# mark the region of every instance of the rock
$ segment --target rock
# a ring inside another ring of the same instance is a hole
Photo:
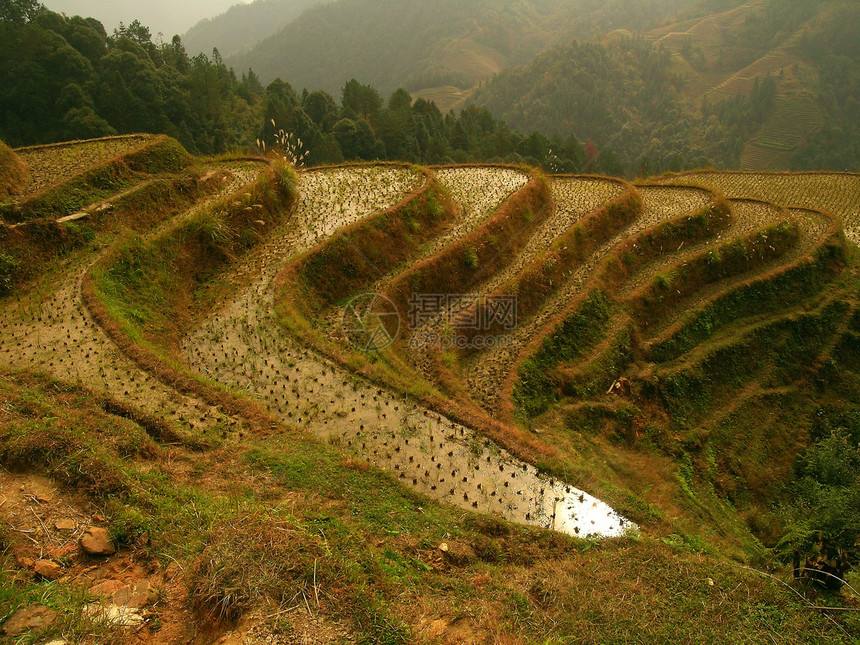
[[[50,560],[37,560],[34,565],[34,569],[37,574],[43,577],[51,580],[55,580],[61,576],[63,572],[62,566]]]
[[[108,531],[100,527],[89,527],[81,538],[80,543],[81,548],[87,553],[91,555],[111,555],[115,553],[116,549],[110,538]]]
[[[124,583],[118,580],[108,579],[109,580],[104,580],[90,587],[89,592],[96,596],[107,597],[111,597],[125,587]]]
[[[47,643],[45,644],[47,645],[68,645],[67,641],[63,640],[54,640]]]
[[[54,623],[57,618],[57,612],[39,604],[34,604],[17,610],[0,628],[0,633],[11,636],[16,636],[28,631],[36,632],[40,632]]]
[[[99,604],[92,604],[87,606],[85,613],[91,616],[95,616],[115,625],[130,627],[142,624],[145,620],[142,615],[138,610],[126,607],[121,607],[112,604],[107,606],[103,606]]]
[[[66,531],[73,531],[76,527],[76,523],[73,519],[69,518],[58,519],[54,524],[55,530]]]
[[[136,609],[144,607],[154,600],[157,595],[156,590],[151,587],[148,581],[143,581],[133,585],[129,585],[125,586],[114,593],[112,599],[114,604]]]
[[[19,567],[24,568],[33,568],[36,562],[31,558],[24,556],[16,556],[16,561]]]
[[[477,557],[474,550],[470,545],[457,541],[452,541],[445,544],[447,549],[442,550],[444,559],[450,564],[456,566],[466,566],[475,561]]]

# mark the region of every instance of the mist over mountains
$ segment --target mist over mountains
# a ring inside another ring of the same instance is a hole
[[[449,0],[259,0],[198,23],[185,37],[167,42],[141,20],[113,34],[90,18],[64,18],[48,12],[7,30],[3,129],[14,142],[144,129],[172,134],[192,149],[215,152],[227,146],[252,144],[275,112],[309,141],[331,134],[317,160],[338,158],[332,127],[338,119],[347,119],[342,139],[357,126],[367,137],[366,145],[343,144],[383,158],[405,153],[407,160],[421,160],[444,115],[474,105],[469,120],[485,121],[478,140],[504,120],[507,129],[536,135],[527,146],[502,133],[498,145],[478,144],[449,124],[441,139],[458,142],[450,149],[436,145],[433,160],[443,160],[456,150],[469,151],[458,160],[523,159],[549,165],[560,148],[570,151],[561,160],[575,162],[582,148],[601,150],[602,168],[628,177],[701,166],[763,170],[811,168],[856,169],[860,158],[857,30],[860,26],[859,4],[850,1],[740,0],[476,0],[466,3]],[[399,88],[439,109],[432,128],[422,130],[413,118],[378,120],[375,113]],[[353,80],[376,95],[373,111],[339,113],[332,105],[348,106],[344,89]],[[303,104],[310,93],[325,106],[326,120],[311,117]],[[295,110],[273,106],[274,96],[295,96]],[[31,88],[35,72],[55,92]],[[265,90],[277,78],[290,86]],[[374,143],[389,140],[392,151]],[[11,6],[39,4],[17,0]]]
[[[464,90],[508,67],[525,63],[549,46],[575,38],[586,39],[617,28],[636,30],[654,27],[677,12],[704,6],[700,0],[575,0],[474,0],[466,3],[453,0],[342,0],[314,7],[245,54],[227,58],[227,63],[238,69],[253,68],[265,83],[279,76],[297,87],[337,92],[350,77],[375,85],[384,96],[401,86],[410,91],[441,85],[454,85]]]
[[[210,55],[215,47],[225,57],[244,53],[266,38],[283,28],[309,7],[332,0],[256,0],[246,4],[235,4],[224,13],[203,19],[188,30],[181,38],[188,52],[192,54],[203,53]]]
[[[212,16],[216,16],[228,10],[233,5],[242,4],[243,0],[196,0],[189,2],[176,2],[169,0],[150,0],[143,2],[132,0],[48,0],[43,3],[50,10],[70,16],[94,17],[102,23],[109,33],[121,23],[127,25],[136,19],[149,27],[153,35],[162,33],[165,40],[170,40],[173,35],[183,33],[199,21]]]

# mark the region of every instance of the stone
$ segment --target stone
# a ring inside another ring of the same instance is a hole
[[[91,555],[107,556],[115,553],[116,549],[110,538],[108,531],[100,527],[88,527],[81,538],[80,543],[81,548],[87,553]]]
[[[121,607],[112,604],[105,606],[96,603],[87,606],[85,613],[91,616],[95,616],[110,623],[118,626],[131,627],[142,624],[145,620],[143,616],[138,610],[126,607]]]
[[[61,519],[58,519],[54,524],[56,530],[65,531],[73,531],[76,527],[76,523],[73,519],[69,518],[65,518]]]
[[[131,608],[138,609],[144,607],[150,603],[157,594],[155,590],[151,587],[148,581],[142,581],[133,585],[129,585],[125,586],[114,593],[112,599],[114,604]]]
[[[458,541],[451,541],[445,544],[446,549],[440,549],[446,562],[455,566],[467,566],[476,560],[476,555],[473,548],[468,544]]]
[[[77,545],[71,544],[66,544],[68,545],[53,547],[49,547],[47,551],[51,557],[55,559],[64,557],[75,553],[78,549]]]
[[[109,580],[104,580],[90,587],[89,592],[95,596],[108,597],[112,596],[125,587],[124,583],[118,580],[108,579]]]
[[[31,558],[24,556],[16,556],[16,561],[19,567],[24,568],[33,568],[35,564],[35,560]]]
[[[41,632],[55,622],[57,618],[57,612],[39,604],[34,604],[17,610],[0,628],[0,633],[11,636],[16,636],[24,633],[28,631],[33,632]]]
[[[63,572],[62,567],[57,563],[50,560],[37,560],[34,565],[34,569],[37,574],[43,577],[51,580],[55,580],[61,576]]]

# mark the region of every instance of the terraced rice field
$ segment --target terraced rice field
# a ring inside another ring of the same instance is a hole
[[[691,183],[710,187],[723,193],[726,197],[734,199],[756,199],[784,206],[797,206],[831,213],[841,219],[847,236],[856,244],[860,244],[856,231],[860,225],[860,175],[847,173],[775,173],[695,172],[678,175],[661,181],[676,183]]]
[[[301,172],[298,201],[288,220],[230,266],[219,280],[232,286],[231,296],[197,322],[181,343],[181,356],[189,371],[258,402],[270,416],[287,427],[299,427],[339,447],[351,457],[386,470],[407,485],[431,497],[471,511],[494,513],[516,522],[552,528],[579,536],[618,535],[633,526],[606,504],[519,459],[438,405],[434,410],[379,381],[372,383],[322,354],[326,347],[290,336],[276,310],[277,281],[285,269],[347,230],[373,231],[352,225],[372,220],[425,190],[434,174],[459,208],[457,214],[410,257],[410,262],[442,256],[484,227],[531,179],[518,169],[479,166],[440,168],[426,173],[410,167],[383,164],[346,166]],[[563,326],[586,295],[603,290],[610,266],[633,267],[609,291],[603,343],[581,348],[577,359],[558,357],[568,374],[596,364],[634,322],[633,305],[659,281],[699,261],[709,250],[749,244],[762,229],[787,221],[796,230],[797,242],[778,254],[705,281],[639,333],[643,341],[653,341],[707,303],[741,283],[814,254],[832,232],[832,220],[818,210],[828,210],[841,217],[854,242],[860,222],[860,177],[841,174],[690,173],[635,187],[615,179],[595,177],[550,177],[551,205],[530,217],[509,261],[471,266],[474,293],[503,295],[529,273],[555,275],[553,285],[540,284],[542,296],[509,334],[508,343],[456,355],[449,373],[475,410],[492,414],[511,405],[511,390],[523,363]],[[5,301],[0,337],[0,356],[13,368],[46,372],[60,379],[89,384],[122,402],[169,420],[191,435],[229,436],[234,442],[248,421],[174,389],[123,354],[90,315],[80,298],[81,280],[104,251],[96,247],[83,251],[28,298]],[[217,192],[146,233],[146,239],[160,239],[217,198],[235,194],[238,201],[263,166],[250,162],[224,162],[210,167],[227,178]],[[383,360],[397,357],[416,367],[415,377],[445,394],[451,382],[438,382],[437,350],[403,343],[388,348]],[[78,170],[71,161],[52,166],[47,149],[33,150],[29,162],[36,168],[41,154],[45,170],[37,171],[33,186],[48,186]],[[718,203],[720,194],[729,198],[730,222],[709,233],[684,228]],[[349,347],[332,322],[345,303],[338,301],[308,323],[356,354],[352,366],[368,359]],[[92,165],[146,139],[103,140],[86,149],[86,163]],[[664,231],[686,230],[654,256],[646,247]],[[431,330],[472,304],[461,301],[450,311],[423,323]],[[584,257],[564,255],[562,244],[582,244]],[[53,149],[59,159],[73,156],[75,145]],[[382,289],[390,275],[383,271],[371,290]],[[550,272],[557,257],[566,263],[562,272]],[[503,250],[507,240],[493,240]]]
[[[821,244],[830,224],[830,219],[816,211],[810,211],[799,209],[785,209],[763,202],[736,200],[730,200],[736,223],[724,234],[719,236],[713,242],[717,244],[725,244],[752,234],[756,231],[783,221],[792,222],[800,226],[800,243],[788,253],[775,260],[759,266],[757,270],[763,273],[788,263],[812,251],[817,245]],[[688,314],[688,310],[694,310],[715,295],[728,289],[734,284],[742,282],[748,276],[740,275],[716,282],[699,291],[687,301],[685,309],[677,309],[663,319],[660,324],[650,328],[647,337],[654,338]],[[671,264],[683,263],[684,255]]]
[[[497,167],[455,167],[439,169],[436,174],[444,187],[450,192],[451,196],[460,207],[461,213],[456,223],[444,235],[440,236],[427,247],[426,254],[430,255],[439,252],[448,244],[468,234],[494,212],[507,198],[526,184],[528,180],[528,175],[519,170]]]
[[[682,214],[692,212],[706,205],[712,197],[707,192],[695,189],[647,187],[639,190],[643,198],[643,212],[637,220],[599,248],[580,266],[573,271],[556,293],[535,316],[517,327],[509,343],[489,350],[471,366],[468,376],[470,386],[486,408],[491,409],[498,404],[501,386],[511,369],[515,360],[525,347],[544,326],[582,292],[588,282],[595,277],[596,271],[605,257],[622,242],[655,225]],[[583,205],[582,196],[571,190],[569,182],[563,181],[555,195],[562,208],[571,208],[572,204]]]
[[[757,79],[759,83],[769,76],[777,76],[785,68],[795,63],[797,59],[788,49],[783,47],[770,52],[761,58],[729,78],[707,94],[708,99],[712,101],[719,101],[739,94],[747,96],[751,93]]]
[[[492,293],[516,275],[527,265],[552,245],[559,236],[577,223],[582,218],[623,193],[624,187],[622,183],[616,180],[593,178],[561,178],[551,180],[554,209],[551,216],[546,219],[531,236],[528,242],[513,262],[509,263],[498,272],[486,278],[476,289],[476,293]]]
[[[273,313],[273,279],[286,263],[325,235],[361,217],[393,205],[416,186],[416,175],[397,168],[386,172],[386,193],[374,191],[379,171],[357,168],[332,171],[311,171],[303,174],[301,186],[302,200],[292,221],[248,261],[265,267],[255,282],[241,295],[187,338],[183,347],[188,364],[203,375],[240,390],[262,402],[270,414],[292,425],[297,425],[384,469],[430,496],[472,510],[496,513],[514,521],[556,528],[575,535],[615,535],[630,525],[599,500],[538,472],[460,424],[361,380],[285,336]],[[339,206],[343,190],[334,187],[350,186],[359,195],[375,195],[361,202],[351,201],[352,209],[345,220]],[[517,173],[502,172],[502,193],[507,193],[521,183]],[[479,169],[467,186],[496,174]],[[464,178],[462,169],[442,175],[449,181]],[[252,268],[238,267],[236,271],[254,273]],[[476,210],[466,202],[464,212]],[[476,212],[486,216],[486,208]]]
[[[80,290],[81,280],[93,261],[93,257],[82,257],[55,276],[50,284],[43,285],[30,298],[4,302],[4,321],[0,325],[0,355],[7,366],[18,369],[47,373],[59,379],[100,389],[116,400],[164,419],[193,434],[217,434],[241,427],[241,421],[229,417],[216,408],[179,393],[140,368],[121,352],[88,312],[81,299]],[[161,235],[213,201],[240,190],[256,175],[257,169],[253,163],[224,164],[219,167],[229,178],[219,191],[180,218],[169,221],[152,232],[152,236]]]
[[[140,148],[155,137],[148,135],[127,135],[88,141],[84,143],[75,142],[20,148],[15,151],[28,166],[30,171],[30,180],[25,189],[25,193],[34,193],[78,175],[87,170],[121,155]]]

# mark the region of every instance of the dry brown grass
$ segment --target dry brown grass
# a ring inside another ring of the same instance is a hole
[[[19,194],[23,189],[28,179],[29,174],[26,164],[0,139],[0,200]]]
[[[295,605],[303,602],[316,603],[314,591],[316,567],[319,560],[325,558],[325,540],[320,534],[313,535],[296,523],[277,519],[258,512],[219,522],[209,532],[207,543],[196,563],[190,579],[190,589],[193,606],[208,620],[235,621],[247,610],[268,601],[281,605]]]

